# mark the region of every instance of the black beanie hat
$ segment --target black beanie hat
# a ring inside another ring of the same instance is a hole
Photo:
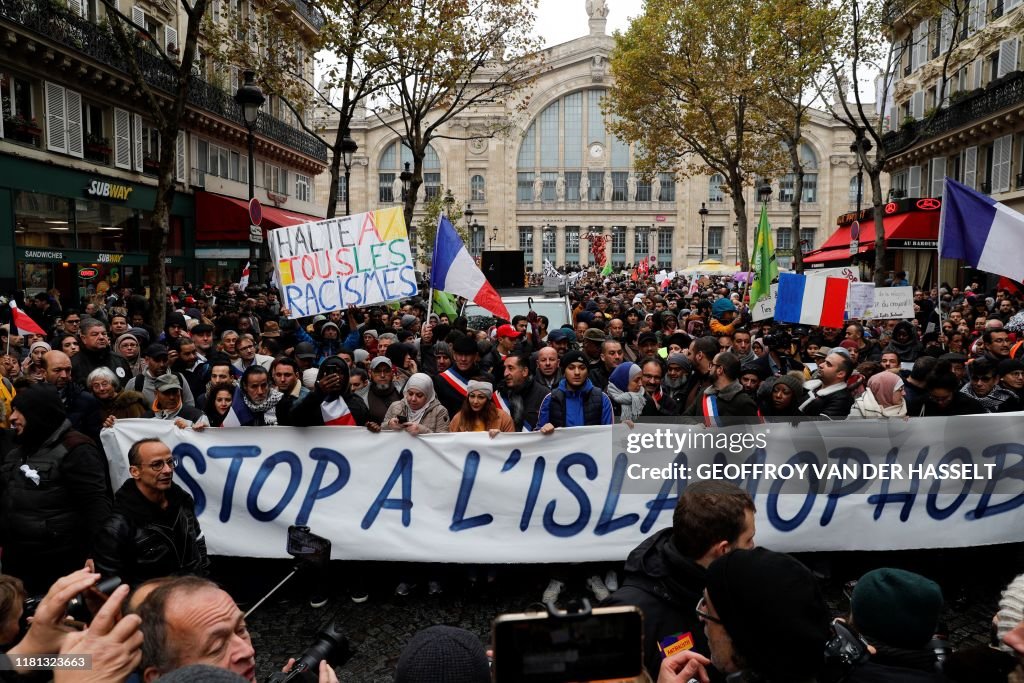
[[[825,645],[831,634],[831,614],[811,572],[791,556],[759,548],[751,550],[736,550],[720,557],[709,566],[706,579],[706,588],[713,608],[735,646],[737,653],[743,657],[753,671],[772,680],[790,680],[815,674],[823,667]]]
[[[25,428],[17,440],[29,447],[36,447],[42,444],[60,428],[66,417],[66,411],[62,400],[56,388],[47,383],[39,383],[19,391],[11,402],[12,409],[16,409],[25,416]]]
[[[914,649],[924,647],[934,635],[940,618],[943,605],[943,596],[940,586],[930,579],[910,571],[891,568],[880,568],[867,573],[857,583],[851,596],[851,612],[855,626],[866,637],[883,644],[898,648]]]
[[[416,633],[402,651],[395,672],[395,683],[488,683],[491,679],[486,652],[480,639],[475,635],[464,629],[441,625],[434,625]]]
[[[451,344],[453,353],[468,354],[478,354],[480,350],[474,337],[464,335]]]
[[[563,371],[567,368],[570,363],[579,362],[586,364],[586,360],[582,352],[576,350],[572,350],[565,353],[561,359],[560,366]]]

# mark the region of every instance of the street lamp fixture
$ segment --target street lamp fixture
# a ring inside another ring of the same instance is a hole
[[[399,175],[402,186],[402,201],[404,202],[407,200],[410,189],[412,176],[410,169],[410,162],[405,162],[403,172]]]
[[[445,214],[450,220],[451,215],[451,211],[455,201],[454,197],[450,189],[446,191],[443,201]]]
[[[248,160],[248,193],[250,204],[255,195],[255,143],[254,130],[257,123],[260,109],[266,99],[261,89],[255,82],[255,72],[251,70],[245,70],[243,83],[238,89],[234,97],[235,101],[241,109],[247,132]],[[255,274],[254,280],[258,284],[261,280],[259,266],[261,244],[253,241],[250,245],[250,272]]]
[[[706,219],[709,212],[704,202],[702,202],[701,207],[698,212],[701,222],[701,239],[700,262],[704,262],[704,249],[705,237]]]
[[[350,215],[350,173],[354,155],[358,148],[358,144],[350,137],[350,131],[345,130],[341,143],[341,148],[342,158],[345,170],[345,204],[346,215]]]
[[[493,227],[492,236],[488,238],[488,250],[492,250],[493,246],[493,242],[497,239],[498,233],[498,226]]]
[[[771,199],[772,195],[772,185],[766,181],[758,186],[758,198],[760,202],[767,203]]]
[[[856,130],[854,142],[850,145],[850,151],[855,155],[857,162],[857,199],[856,208],[858,220],[860,216],[863,190],[863,160],[873,147],[872,142],[865,137],[865,129],[860,127]]]

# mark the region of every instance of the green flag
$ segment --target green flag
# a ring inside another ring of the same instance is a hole
[[[605,265],[601,272],[601,276],[608,276],[612,275],[612,267],[609,260]]]
[[[433,295],[434,309],[438,312],[447,315],[450,321],[454,321],[457,316],[454,302],[449,294],[437,289],[433,289]]]
[[[778,268],[775,250],[772,243],[770,226],[768,222],[766,205],[763,203],[755,240],[753,268],[754,272],[754,278],[750,290],[750,303],[752,304],[769,295],[771,282],[778,277]]]

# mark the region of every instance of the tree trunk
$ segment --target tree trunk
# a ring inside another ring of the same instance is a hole
[[[331,148],[332,152],[332,158],[328,170],[330,177],[329,191],[326,215],[327,219],[337,216],[338,190],[340,183],[340,167],[342,158],[341,143],[344,134],[343,129],[339,124],[339,126],[335,141]],[[350,189],[346,187],[346,192],[349,193]]]
[[[887,270],[885,234],[884,227],[885,206],[881,186],[881,164],[866,164],[864,169],[868,174],[871,183],[872,193],[875,236],[875,262],[873,279],[876,286],[884,286]]]
[[[423,160],[425,156],[425,145],[423,150],[413,149],[413,162],[412,177],[410,181],[409,189],[406,194],[404,206],[404,217],[406,224],[406,229],[409,230],[413,225],[413,215],[417,201],[419,188],[423,183],[422,176]],[[434,245],[430,245],[431,251]]]
[[[740,261],[741,271],[749,271],[749,255],[747,249],[747,212],[742,178],[735,176],[730,179],[730,191],[732,196],[737,225],[736,240],[737,238],[738,257]]]
[[[800,230],[801,222],[800,213],[804,180],[804,172],[799,155],[799,144],[790,143],[789,148],[794,176],[793,196],[790,202],[791,212],[791,241],[793,256],[793,270],[798,273],[802,273],[804,269],[803,258],[803,246],[800,239]]]
[[[150,224],[152,232],[148,255],[149,277],[149,324],[158,335],[164,328],[167,310],[167,291],[168,283],[166,262],[170,215],[176,191],[174,177],[176,157],[176,147],[178,128],[176,121],[161,130],[159,175],[156,199]]]

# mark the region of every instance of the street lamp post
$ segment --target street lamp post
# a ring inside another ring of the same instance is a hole
[[[410,162],[405,162],[403,171],[399,176],[402,186],[402,202],[406,203],[410,187],[412,176],[410,169]]]
[[[244,81],[235,94],[234,99],[242,110],[243,117],[247,130],[248,157],[248,193],[250,203],[255,196],[254,178],[255,174],[255,144],[254,129],[258,120],[259,110],[266,98],[260,88],[255,82],[255,71],[247,70],[243,73]],[[259,260],[261,244],[253,241],[250,245],[250,272],[255,274],[255,278],[257,283],[261,280],[259,268]]]
[[[476,234],[479,229],[479,225],[473,218],[475,212],[471,209],[471,204],[467,204],[463,214],[465,218],[467,231],[469,232],[471,241],[471,252],[474,256],[478,255]],[[448,198],[446,195],[446,202]]]
[[[493,250],[493,243],[497,238],[498,232],[499,230],[497,226],[493,226],[492,236],[488,238],[488,250]]]
[[[700,262],[704,262],[704,244],[705,236],[706,218],[709,213],[709,211],[703,201],[698,212],[700,216],[701,224],[701,239]]]
[[[345,210],[346,216],[350,214],[350,173],[354,154],[358,149],[357,143],[351,138],[349,130],[345,130],[341,144],[341,148],[342,158],[345,170]]]
[[[856,221],[860,221],[860,216],[862,200],[863,178],[863,160],[872,148],[872,142],[865,137],[865,128],[858,127],[855,134],[855,139],[850,148],[851,152],[856,156],[857,162],[857,187],[856,210]],[[853,244],[851,242],[851,251],[855,251]],[[856,254],[852,257],[856,263]],[[801,252],[803,251],[801,244]]]

